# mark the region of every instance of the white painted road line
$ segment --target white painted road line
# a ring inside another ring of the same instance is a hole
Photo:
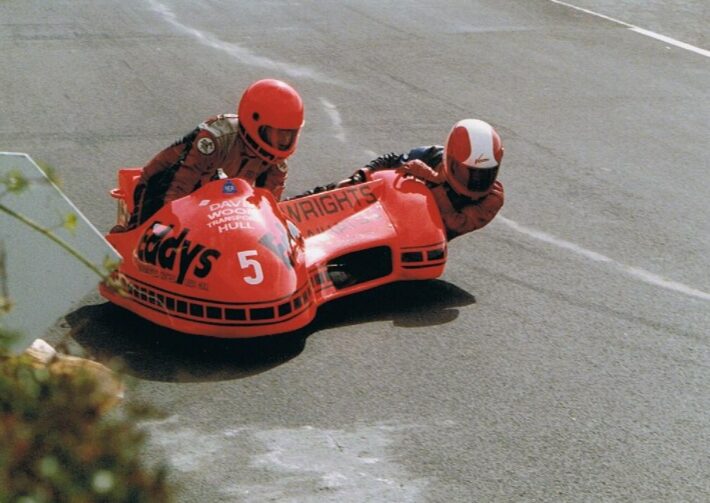
[[[613,266],[617,269],[626,274],[649,284],[685,294],[689,296],[704,300],[710,300],[710,293],[705,292],[671,280],[662,277],[656,274],[637,267],[625,265],[599,253],[583,248],[573,243],[561,239],[541,231],[523,226],[514,221],[508,219],[499,215],[494,220],[502,223],[515,230],[528,236],[547,243],[573,252],[593,261],[598,262],[606,263]]]
[[[558,0],[550,0],[551,2],[571,8],[624,26],[637,33],[662,41],[666,43],[701,55],[706,57],[710,57],[710,51],[701,48],[654,32],[608,16]]]
[[[164,20],[182,32],[192,37],[202,44],[224,52],[244,64],[269,70],[282,72],[286,75],[293,78],[305,78],[331,84],[342,85],[342,83],[308,67],[293,64],[274,60],[267,57],[255,54],[250,50],[235,43],[223,41],[211,33],[202,31],[182,23],[178,19],[175,13],[167,6],[157,0],[148,0],[152,10],[159,14]]]
[[[344,143],[346,140],[346,133],[344,128],[342,124],[342,119],[340,114],[336,106],[331,102],[326,99],[321,97],[320,99],[321,103],[324,107],[326,112],[330,118],[333,125],[335,136],[338,140]]]

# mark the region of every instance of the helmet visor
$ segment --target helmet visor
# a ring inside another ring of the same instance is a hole
[[[484,192],[488,190],[496,180],[499,168],[499,166],[485,168],[471,167],[452,159],[451,158],[449,166],[453,176],[463,184],[469,190],[473,192]]]
[[[295,142],[298,135],[298,129],[283,129],[275,128],[265,125],[258,128],[258,132],[261,139],[269,146],[280,151],[287,151],[291,149]]]

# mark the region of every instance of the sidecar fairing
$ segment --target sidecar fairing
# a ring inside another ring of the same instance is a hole
[[[372,181],[279,203],[284,215],[296,225],[305,237],[306,261],[317,303],[320,303],[395,281],[429,279],[437,278],[443,273],[447,255],[447,241],[439,211],[431,193],[422,182],[402,176],[393,171],[374,172]]]
[[[284,219],[272,196],[264,190],[254,189],[242,179],[213,181],[189,195],[166,205],[139,227],[129,232],[107,234],[107,238],[123,258],[118,273],[127,286],[123,296],[101,284],[100,293],[112,302],[158,324],[188,333],[221,337],[246,337],[291,331],[306,325],[314,317],[316,308],[305,262],[303,241],[295,227]],[[138,171],[126,169],[118,177],[126,184],[112,193],[120,199],[120,223],[131,208],[130,197]]]
[[[121,295],[101,285],[101,294],[109,300],[161,325],[192,334],[231,338],[270,335],[297,330],[312,321],[319,305],[333,299],[399,280],[430,279],[442,275],[446,260],[446,240],[439,212],[431,193],[421,182],[387,171],[375,174],[373,181],[277,204],[269,192],[256,188],[239,179],[217,180],[202,187],[190,195],[168,204],[137,229],[122,233],[111,233],[107,237],[124,259],[117,273],[126,282],[128,295]],[[111,193],[119,202],[119,223],[124,223],[132,208],[132,193],[141,169],[125,168],[119,171],[119,187]]]

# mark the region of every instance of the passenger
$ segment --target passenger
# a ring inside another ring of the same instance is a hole
[[[504,204],[504,188],[497,178],[504,150],[499,135],[491,125],[481,120],[473,119],[464,119],[455,124],[448,135],[445,146],[416,147],[405,154],[391,153],[378,157],[341,182],[317,187],[291,199],[368,181],[372,172],[387,169],[395,169],[424,181],[431,190],[440,211],[446,230],[448,240],[483,227],[495,217]]]

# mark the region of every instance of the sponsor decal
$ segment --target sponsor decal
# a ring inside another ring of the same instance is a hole
[[[197,206],[202,207],[209,205],[210,204],[210,200],[209,199],[205,199],[205,200],[200,201],[199,205]]]
[[[140,239],[136,251],[136,255],[139,261],[157,267],[168,274],[160,276],[182,285],[188,273],[198,278],[204,278],[208,276],[214,263],[221,255],[219,251],[191,241],[188,237],[190,230],[185,228],[175,237],[172,225],[164,225],[156,220],[146,231]],[[141,268],[145,273],[148,269]]]
[[[200,152],[205,155],[209,155],[213,153],[215,149],[215,145],[213,139],[206,137],[204,137],[197,141],[197,147]]]
[[[357,185],[345,189],[331,192],[325,192],[315,197],[294,200],[294,204],[286,205],[286,213],[293,220],[298,223],[308,220],[315,219],[328,215],[332,215],[345,211],[351,211],[358,210],[377,202],[377,197],[372,191],[370,185]]]
[[[223,193],[228,194],[234,194],[237,192],[237,188],[231,180],[227,180],[224,184],[223,189]]]
[[[210,221],[206,224],[208,228],[216,228],[221,233],[241,229],[253,229],[252,220],[252,212],[256,210],[251,206],[247,205],[244,199],[232,199],[210,204],[208,217]]]

